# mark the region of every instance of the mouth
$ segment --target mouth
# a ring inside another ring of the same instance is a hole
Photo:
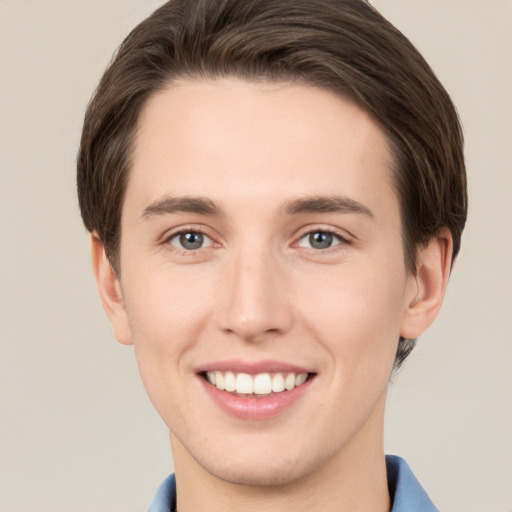
[[[254,374],[239,372],[215,370],[201,372],[200,376],[217,389],[221,391],[225,391],[236,396],[262,398],[273,396],[288,392],[300,387],[313,378],[315,374],[304,372],[265,372]]]
[[[231,359],[209,363],[196,369],[196,374],[206,394],[219,408],[230,416],[243,420],[258,421],[275,418],[294,408],[296,404],[303,403],[304,397],[311,395],[307,391],[313,389],[313,383],[318,374],[309,368],[275,360],[248,361]]]

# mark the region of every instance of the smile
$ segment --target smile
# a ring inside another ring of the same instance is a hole
[[[253,375],[246,373],[237,373],[230,371],[206,371],[205,376],[207,381],[218,389],[239,395],[249,395],[263,397],[292,390],[304,384],[308,378],[308,373],[283,372],[269,373],[260,373]]]

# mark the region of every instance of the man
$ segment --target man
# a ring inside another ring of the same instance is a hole
[[[399,366],[439,312],[453,260],[458,251],[466,214],[466,186],[460,126],[452,102],[430,69],[408,40],[365,2],[358,0],[171,0],[136,28],[123,43],[88,106],[78,161],[78,190],[83,219],[90,233],[93,268],[102,300],[119,342],[133,345],[142,378],[152,402],[169,428],[176,474],[162,484],[149,511],[181,511],[436,511],[405,462],[383,454],[383,423],[387,384],[393,368]]]

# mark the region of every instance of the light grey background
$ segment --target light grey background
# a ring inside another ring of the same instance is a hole
[[[0,512],[131,512],[143,511],[160,480],[172,469],[166,429],[150,405],[139,381],[132,350],[116,343],[95,293],[88,258],[88,241],[79,218],[74,183],[75,156],[85,106],[115,47],[135,24],[162,2],[154,0],[79,1],[75,0],[0,0],[0,493]],[[446,512],[512,512],[512,181],[511,177],[512,115],[512,2],[508,0],[376,0],[372,3],[407,35],[424,54],[456,102],[465,128],[471,204],[461,255],[455,267],[443,311],[391,387],[386,430],[386,450],[405,457],[440,508]]]

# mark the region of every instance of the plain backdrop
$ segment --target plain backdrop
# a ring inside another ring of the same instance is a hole
[[[80,221],[75,191],[75,158],[85,106],[114,49],[133,26],[162,2],[151,0],[0,0],[0,462],[0,512],[143,512],[159,482],[173,469],[166,429],[148,401],[139,380],[132,349],[116,343],[96,295],[88,258],[88,239]],[[456,102],[465,129],[471,208],[460,256],[453,272],[443,311],[391,386],[386,427],[386,451],[404,456],[439,507],[446,512],[512,512],[512,168],[512,2],[508,0],[376,0],[372,3],[408,36],[428,60]]]

